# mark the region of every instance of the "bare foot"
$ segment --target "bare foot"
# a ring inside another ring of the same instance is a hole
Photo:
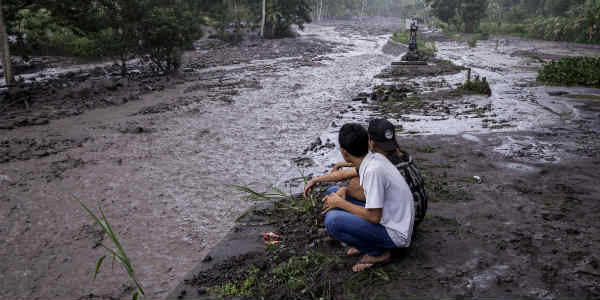
[[[349,256],[353,256],[360,255],[361,253],[358,249],[354,248],[349,248],[346,252],[347,255]]]
[[[374,267],[384,265],[390,262],[391,260],[391,253],[388,251],[382,255],[377,257],[373,257],[368,255],[363,256],[355,266],[354,264],[353,270],[354,272],[358,272]]]

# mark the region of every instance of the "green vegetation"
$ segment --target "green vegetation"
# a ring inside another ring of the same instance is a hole
[[[600,88],[600,58],[596,57],[570,57],[568,58],[564,58],[557,61],[553,61],[543,66],[542,70],[539,71],[537,79],[540,81],[552,84],[575,85],[587,86]]]
[[[473,48],[477,46],[477,39],[473,38],[467,42],[470,48]]]
[[[596,44],[600,43],[600,0],[470,0],[466,1],[450,0],[426,0],[431,6],[431,15],[437,19],[433,23],[447,33],[464,32],[471,33],[480,32],[486,34],[509,34],[549,40],[589,43]]]
[[[129,258],[126,254],[104,213],[100,207],[100,217],[95,214],[82,202],[80,202],[85,211],[92,217],[95,222],[112,241],[117,249],[114,250],[102,244],[101,245],[109,254],[113,259],[123,266],[131,280],[134,282],[136,289],[132,296],[132,299],[137,299],[140,294],[143,298],[145,295],[144,290],[138,281],[132,264]],[[99,272],[106,255],[104,255],[97,260],[94,276],[94,280]]]
[[[248,200],[255,201],[262,201],[271,202],[284,209],[289,209],[303,212],[307,212],[315,207],[319,204],[319,200],[312,194],[307,197],[294,197],[293,195],[287,194],[277,187],[272,187],[273,192],[260,193],[244,186],[233,185],[234,188],[248,194]],[[306,179],[303,175],[303,179],[306,183]]]
[[[202,36],[201,25],[209,25],[215,28],[224,40],[239,39],[243,29],[257,30],[257,23],[262,15],[261,1],[247,0],[202,1],[190,0],[135,0],[80,1],[76,0],[15,0],[3,2],[0,24],[0,29],[6,29],[8,36],[15,37],[16,42],[9,43],[10,51],[3,58],[4,65],[10,65],[10,60],[6,58],[12,53],[26,58],[35,55],[52,55],[69,56],[90,59],[111,59],[120,65],[122,74],[127,74],[127,61],[136,57],[148,58],[154,65],[154,71],[167,74],[175,71],[180,67],[183,51],[192,47],[194,42]],[[282,37],[291,35],[290,26],[296,23],[302,30],[304,22],[310,22],[310,0],[268,0],[266,11],[266,31],[269,37]],[[14,82],[14,73],[5,74],[8,82]],[[8,39],[1,39],[0,44],[8,43]]]
[[[469,72],[468,78],[458,89],[463,91],[468,92],[487,95],[488,97],[491,96],[492,92],[488,82],[486,78],[485,77],[481,78],[479,76],[475,76],[475,80],[470,80],[470,69]],[[483,113],[483,111],[480,112]]]
[[[259,277],[260,269],[253,267],[247,272],[247,278],[240,282],[229,282],[225,283],[209,288],[209,292],[217,295],[221,297],[249,297],[252,293],[253,289],[257,286],[257,280]]]
[[[312,0],[312,18],[317,21],[329,18],[347,17],[356,16],[362,17],[369,16],[411,17],[417,16],[422,17],[426,17],[426,6],[424,1],[390,0]]]
[[[431,7],[431,14],[440,20],[436,24],[445,31],[454,32],[459,31],[463,31],[467,33],[474,33],[479,27],[481,19],[485,16],[488,5],[488,0],[464,0],[460,1],[456,0],[425,0]]]
[[[323,270],[329,266],[338,262],[340,258],[333,256],[329,256],[314,252],[309,252],[305,255],[291,257],[288,261],[281,264],[274,268],[272,272],[281,285],[288,289],[289,294],[296,294],[304,289],[312,286],[320,280],[320,276]],[[316,299],[323,295],[311,295],[313,299]],[[310,293],[315,292],[311,290]]]

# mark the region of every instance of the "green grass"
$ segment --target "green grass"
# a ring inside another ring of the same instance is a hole
[[[537,79],[542,82],[553,84],[566,85],[571,85],[595,87],[600,88],[600,57],[590,57],[580,56],[578,57],[569,57],[556,60],[544,65],[542,69],[538,73]]]
[[[101,207],[99,208],[100,216],[93,213],[84,203],[80,201],[81,205],[92,218],[98,226],[100,226],[104,233],[108,235],[116,248],[116,251],[102,244],[101,245],[109,254],[113,258],[113,262],[116,261],[123,266],[131,280],[134,282],[136,289],[132,296],[132,299],[136,299],[140,296],[145,297],[144,291],[137,278],[132,264],[129,258],[126,254],[121,244],[113,230],[104,213]],[[94,275],[94,279],[96,278],[104,261],[107,256],[105,255],[100,257],[96,264]]]
[[[306,212],[307,211],[318,205],[318,200],[312,193],[307,199],[303,196],[298,198],[284,192],[280,189],[274,186],[272,188],[272,192],[259,193],[248,187],[236,185],[232,185],[235,189],[244,192],[248,194],[247,199],[251,201],[261,201],[272,202],[284,209],[289,209]],[[306,186],[306,179],[303,174],[303,179]],[[281,201],[285,199],[285,203]],[[245,217],[243,216],[237,219]]]
[[[252,291],[257,284],[260,273],[260,269],[256,267],[252,267],[248,272],[247,276],[245,280],[240,282],[230,282],[224,283],[220,285],[211,287],[207,290],[212,294],[215,294],[222,298],[227,297],[248,297],[252,295]]]
[[[311,286],[320,279],[320,273],[330,265],[335,264],[339,262],[339,257],[326,256],[326,255],[314,252],[309,252],[305,255],[301,256],[293,256],[286,262],[280,264],[271,271],[274,276],[281,284],[281,285],[289,290],[291,294],[296,294],[306,288]],[[310,295],[314,298],[318,298],[323,295]]]

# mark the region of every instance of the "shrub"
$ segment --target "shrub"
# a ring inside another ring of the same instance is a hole
[[[564,58],[557,61],[553,61],[543,66],[543,68],[539,71],[537,79],[540,81],[553,84],[576,85],[586,86],[600,88],[600,57],[571,57],[567,58]]]
[[[160,8],[162,7],[154,7],[147,15],[142,23],[145,25],[140,36],[141,44],[139,51],[142,54],[149,54],[152,61],[160,70],[166,73],[172,72],[178,69],[181,64],[181,57],[183,50],[190,47],[196,39],[200,37],[201,32],[194,20],[190,12],[172,7]]]
[[[467,42],[469,46],[469,47],[473,48],[477,46],[477,40],[474,36],[472,39]]]

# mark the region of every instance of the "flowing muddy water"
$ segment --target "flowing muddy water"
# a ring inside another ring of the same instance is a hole
[[[245,185],[261,192],[301,173],[293,160],[336,118],[335,112],[341,110],[352,96],[370,85],[372,77],[391,60],[381,50],[389,36],[364,36],[350,34],[342,37],[330,26],[308,25],[301,39],[320,39],[339,43],[337,53],[324,58],[319,65],[298,66],[298,58],[266,60],[227,67],[199,70],[200,82],[191,81],[172,89],[145,95],[142,100],[114,107],[93,110],[77,116],[53,121],[48,125],[22,128],[2,132],[3,138],[22,141],[45,139],[67,145],[56,152],[47,153],[48,146],[41,145],[38,159],[8,161],[0,169],[2,187],[10,187],[2,196],[2,232],[4,239],[2,251],[2,297],[70,297],[92,293],[101,297],[124,297],[128,292],[126,275],[117,266],[113,271],[107,263],[96,281],[92,281],[95,260],[105,253],[98,244],[108,239],[98,232],[79,205],[78,199],[93,207],[102,207],[130,257],[149,298],[162,297],[202,258],[205,252],[229,231],[235,219],[251,205],[231,185]],[[201,87],[213,83],[220,86],[218,92],[227,94],[228,84],[239,89],[239,94],[216,101],[200,101],[210,93]],[[177,110],[147,115],[140,112],[181,99],[195,101]]]
[[[456,135],[470,141],[481,143],[477,135],[493,133],[507,133],[502,144],[494,150],[509,156],[525,151],[529,153],[527,162],[558,162],[562,159],[574,158],[571,152],[578,150],[578,145],[571,139],[564,139],[561,143],[547,142],[533,136],[510,136],[510,132],[534,132],[550,134],[560,131],[581,133],[582,128],[597,132],[600,128],[596,112],[565,96],[551,96],[550,93],[559,91],[565,94],[592,94],[600,95],[600,89],[573,87],[552,87],[541,85],[536,82],[537,72],[543,65],[542,61],[517,53],[526,51],[536,56],[549,56],[558,57],[582,55],[593,56],[600,54],[600,47],[542,41],[533,41],[524,39],[504,37],[498,37],[487,41],[478,41],[477,47],[471,48],[463,41],[437,42],[437,58],[449,60],[458,65],[472,69],[472,77],[485,77],[493,91],[491,97],[480,95],[464,95],[457,101],[440,99],[441,104],[447,108],[446,112],[405,113],[391,122],[403,126],[403,131],[397,134],[406,138],[413,136],[434,135]],[[466,80],[467,70],[455,74],[432,77],[401,78],[391,81],[384,79],[373,79],[375,85],[385,84],[414,83],[422,95],[457,87]],[[364,122],[378,114],[374,113],[365,114],[358,108],[363,105],[355,104],[349,113],[343,115],[341,123],[356,120]],[[329,160],[342,159],[334,150]],[[330,137],[336,134],[335,128],[330,128]]]
[[[48,139],[64,146],[63,150],[47,154],[46,145],[40,145],[39,159],[11,161],[0,165],[0,183],[8,192],[2,195],[2,232],[7,246],[1,249],[1,297],[62,297],[87,294],[123,298],[129,291],[120,285],[128,279],[117,266],[113,272],[107,264],[96,282],[91,281],[95,260],[105,253],[97,244],[107,239],[92,226],[91,220],[82,210],[77,200],[103,208],[131,258],[149,298],[163,297],[231,228],[235,218],[251,206],[231,185],[247,186],[259,191],[268,191],[274,184],[294,193],[300,189],[297,177],[322,172],[326,166],[341,158],[335,145],[338,127],[347,121],[364,122],[377,114],[368,111],[365,103],[349,101],[360,92],[369,91],[383,81],[372,78],[397,58],[381,52],[390,34],[359,34],[360,25],[340,28],[308,24],[300,39],[319,39],[338,44],[337,51],[308,63],[302,58],[280,58],[206,69],[195,69],[199,79],[166,90],[145,95],[141,101],[95,110],[76,116],[53,121],[48,125],[0,131],[5,139]],[[502,44],[497,52],[491,40],[473,49],[451,42],[438,43],[440,56],[473,68],[475,74],[486,76],[495,94],[491,98],[470,96],[462,100],[482,106],[491,104],[493,109],[489,117],[515,125],[500,131],[545,131],[561,122],[573,122],[585,117],[567,99],[546,97],[549,88],[526,85],[535,78],[535,72],[522,66],[524,59],[511,57],[510,52],[523,46]],[[488,132],[480,118],[467,118],[463,115],[436,116],[410,115],[411,122],[395,121],[419,136],[429,134],[458,134],[466,140],[480,142],[479,134]],[[542,144],[535,137],[509,136],[497,151],[516,152],[531,144]],[[441,77],[447,86],[455,85],[465,79],[462,74]],[[550,152],[539,157],[543,161],[557,152],[551,146],[537,145],[541,150]],[[177,101],[187,103],[175,110],[159,110]],[[508,167],[530,171],[529,165],[514,163]],[[210,94],[229,95],[213,101],[203,100],[215,96]],[[457,104],[455,111],[467,109]],[[216,90],[206,90],[214,84]],[[418,83],[429,79],[417,78]],[[578,89],[560,89],[574,92]]]

